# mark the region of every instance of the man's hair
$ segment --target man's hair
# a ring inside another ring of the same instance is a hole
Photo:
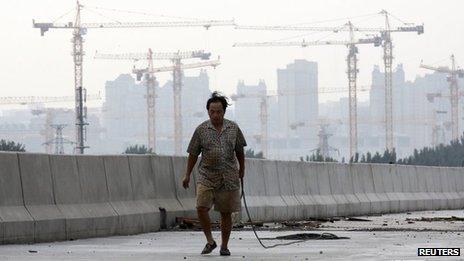
[[[209,110],[210,104],[216,102],[221,102],[224,112],[226,111],[227,106],[231,105],[228,102],[228,98],[223,95],[220,93],[216,91],[214,91],[211,96],[208,100],[206,105],[206,109]]]

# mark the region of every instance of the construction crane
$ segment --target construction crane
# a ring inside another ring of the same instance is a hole
[[[312,41],[308,42],[304,40],[300,42],[272,42],[250,43],[238,43],[234,44],[234,47],[245,47],[268,46],[299,46],[304,47],[326,45],[343,45],[348,47],[347,64],[348,83],[349,93],[349,112],[350,126],[349,130],[350,134],[350,158],[354,156],[357,150],[357,89],[356,85],[357,81],[357,74],[359,71],[357,65],[357,56],[358,50],[357,45],[362,44],[372,44],[377,47],[381,45],[382,40],[379,36],[375,36],[368,38],[363,38],[356,40],[354,34],[354,27],[352,23],[348,21],[348,25],[350,29],[350,41]]]
[[[51,29],[69,29],[73,30],[73,39],[72,37],[73,49],[72,53],[74,60],[74,77],[75,99],[76,143],[75,152],[78,154],[84,154],[84,150],[89,147],[85,145],[85,126],[88,125],[85,113],[86,109],[85,105],[86,101],[86,90],[83,86],[83,63],[84,49],[83,44],[84,40],[83,37],[86,33],[88,29],[123,28],[136,28],[159,27],[203,27],[208,29],[212,26],[226,26],[235,24],[233,20],[200,20],[161,22],[114,22],[92,23],[81,23],[81,10],[86,7],[76,0],[76,14],[74,22],[62,23],[36,23],[33,19],[33,27],[40,29],[41,36]]]
[[[219,58],[218,59],[201,62],[186,64],[176,64],[171,66],[167,66],[152,68],[133,69],[133,72],[140,75],[151,73],[151,74],[163,72],[169,72],[180,71],[180,78],[183,70],[190,69],[200,68],[205,67],[212,67],[214,68],[221,64]],[[174,149],[175,155],[182,155],[182,140],[183,136],[182,125],[182,121],[180,107],[181,102],[180,97],[181,99],[181,82],[180,79],[177,83],[177,89],[174,88],[174,100],[175,104],[174,109],[174,144],[175,148]],[[177,75],[172,77],[178,77]]]
[[[386,128],[385,132],[386,138],[386,149],[391,151],[394,147],[393,130],[393,111],[392,104],[393,98],[392,83],[393,73],[392,69],[393,55],[393,47],[391,33],[402,32],[415,32],[418,34],[424,33],[424,25],[416,25],[409,23],[403,23],[405,26],[392,27],[390,26],[389,17],[391,14],[385,10],[381,10],[380,14],[385,17],[385,27],[353,27],[351,23],[346,24],[340,27],[335,27],[293,26],[259,26],[237,25],[235,29],[261,30],[284,31],[303,31],[336,32],[346,31],[351,33],[353,32],[368,32],[375,33],[379,32],[381,34],[383,51],[383,58],[385,69],[385,122]]]
[[[173,73],[174,114],[174,128],[177,135],[174,137],[181,137],[182,133],[181,97],[182,81],[182,77],[181,60],[186,59],[198,58],[204,60],[208,60],[211,54],[202,50],[177,52],[159,52],[153,53],[150,47],[146,53],[135,53],[113,54],[96,53],[94,57],[96,59],[119,60],[130,60],[134,61],[147,60],[148,64],[146,68],[142,69],[133,69],[133,73],[135,73],[138,81],[142,80],[144,75],[147,92],[146,94],[147,108],[147,128],[148,148],[155,152],[156,148],[155,105],[155,100],[156,96],[155,89],[156,78],[154,74],[153,65],[153,60],[171,60],[174,66]],[[176,140],[175,145],[181,141]],[[180,130],[180,134],[176,132],[178,130]]]
[[[420,68],[423,68],[435,71],[440,73],[444,73],[448,74],[447,79],[450,85],[449,87],[450,91],[450,95],[449,96],[450,100],[451,112],[451,129],[452,139],[454,140],[459,138],[459,93],[458,78],[464,78],[464,70],[456,67],[454,54],[450,58],[451,60],[451,67],[436,67],[428,65],[420,64]]]

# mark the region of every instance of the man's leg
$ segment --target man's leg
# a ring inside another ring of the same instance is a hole
[[[197,212],[199,220],[208,243],[212,245],[214,242],[211,231],[211,223],[209,215],[209,211],[213,203],[214,196],[211,188],[204,186],[201,183],[197,185]]]
[[[200,223],[203,229],[203,231],[209,244],[213,244],[214,242],[211,231],[211,223],[209,215],[209,208],[203,207],[197,207],[197,212]]]
[[[222,240],[221,249],[228,249],[228,244],[232,228],[232,221],[231,212],[221,212],[221,232]]]

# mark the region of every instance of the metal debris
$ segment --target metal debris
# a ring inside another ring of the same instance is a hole
[[[176,217],[176,222],[177,226],[181,229],[200,229],[202,228],[200,222],[197,218],[181,217]],[[215,229],[220,227],[220,224],[217,222],[212,222],[211,225],[212,229]]]
[[[334,234],[330,233],[320,233],[322,234],[316,233],[296,233],[298,234],[294,234],[282,236],[278,236],[274,238],[264,238],[262,239],[271,240],[275,239],[280,240],[325,240],[346,239],[351,239],[348,237],[340,237]]]
[[[428,222],[445,221],[464,221],[464,217],[460,217],[452,216],[450,217],[434,217],[428,218],[424,217],[418,218],[406,218],[406,222],[407,220],[409,224],[409,221],[421,221]]]
[[[348,217],[344,219],[346,220],[344,221],[355,221],[366,222],[370,222],[373,220],[358,218],[352,217]]]
[[[285,221],[280,223],[285,227],[298,228],[302,227],[309,228],[316,228],[320,227],[321,223],[320,221],[300,221],[302,222],[294,221]]]

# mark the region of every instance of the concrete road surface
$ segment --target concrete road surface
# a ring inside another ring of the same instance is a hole
[[[0,245],[0,260],[280,260],[459,260],[464,259],[464,221],[459,219],[439,221],[417,221],[423,217],[464,217],[464,210],[454,211],[416,212],[402,214],[362,217],[372,221],[339,221],[322,223],[320,228],[309,230],[303,228],[295,230],[282,230],[277,229],[257,232],[261,237],[271,237],[299,233],[318,233],[329,232],[341,236],[351,238],[340,240],[312,240],[292,245],[265,250],[258,244],[252,231],[234,231],[231,236],[230,249],[232,256],[228,257],[221,257],[217,248],[212,254],[203,256],[199,254],[205,243],[203,234],[198,231],[169,231],[129,236],[123,236],[27,245]],[[461,249],[461,257],[419,257],[416,249],[424,247],[447,248],[456,247]],[[288,241],[267,240],[265,244],[271,244]],[[220,232],[213,232],[218,244],[220,240]]]

